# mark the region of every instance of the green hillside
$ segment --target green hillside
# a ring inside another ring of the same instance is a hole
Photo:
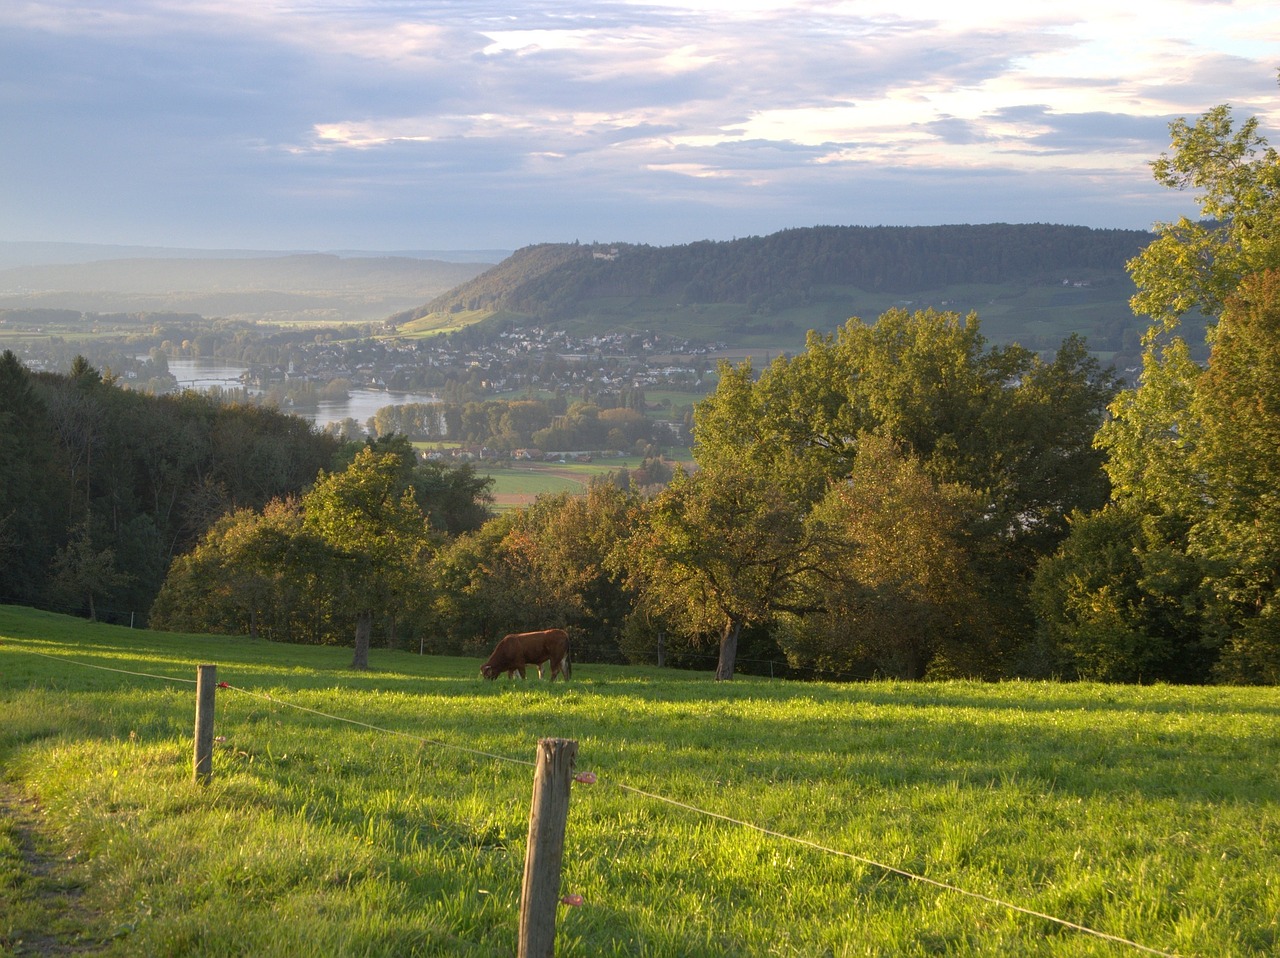
[[[702,341],[722,341],[737,346],[798,347],[809,330],[829,331],[854,315],[870,320],[894,305],[978,311],[992,339],[1020,341],[1032,348],[1053,349],[1067,333],[1083,333],[1096,350],[1112,352],[1135,345],[1142,325],[1127,307],[1132,288],[1124,264],[1153,239],[1150,233],[1065,226],[994,224],[928,227],[814,227],[722,242],[701,242],[680,246],[545,244],[523,248],[492,269],[418,308],[395,316],[403,332],[454,327],[477,322],[551,323],[577,334],[655,331]]]

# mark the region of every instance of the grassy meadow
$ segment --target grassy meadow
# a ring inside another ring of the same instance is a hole
[[[494,480],[490,491],[494,497],[494,509],[501,510],[529,506],[540,494],[565,492],[576,494],[584,492],[593,479],[622,471],[637,469],[644,463],[644,457],[632,456],[599,457],[590,462],[554,462],[510,461],[496,465],[483,463],[477,466],[477,473]],[[690,463],[691,454],[687,447],[667,451],[667,457],[673,462]]]
[[[372,650],[370,672],[350,672],[348,649],[272,645],[259,640],[137,631],[0,605],[0,954],[337,956],[514,955],[536,740],[556,735],[579,742],[578,770],[595,772],[597,783],[573,785],[561,892],[584,900],[558,912],[557,954],[568,956],[1276,955],[1280,944],[1280,689],[949,683],[804,684],[744,678],[717,685],[708,674],[580,664],[571,683],[480,681],[477,660]],[[199,663],[219,667],[213,782],[192,783],[195,672]]]

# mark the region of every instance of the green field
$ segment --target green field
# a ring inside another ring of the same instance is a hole
[[[499,510],[527,506],[540,494],[567,492],[573,494],[584,492],[592,479],[627,469],[637,469],[642,463],[644,458],[636,456],[596,458],[590,462],[514,462],[498,466],[480,465],[476,473],[493,479],[491,490],[495,498],[494,506]],[[668,451],[668,457],[677,457],[672,460],[690,464],[690,451],[686,448]]]
[[[1280,948],[1280,722],[1280,690],[1005,683],[805,684],[744,678],[717,685],[705,674],[579,664],[570,683],[480,681],[477,660],[372,650],[370,672],[349,672],[349,649],[270,645],[258,640],[136,631],[0,606],[0,955],[514,955],[536,740],[563,736],[579,742],[578,769],[597,773],[597,783],[573,785],[561,891],[584,900],[559,912],[557,954],[575,956],[1275,955]],[[195,669],[212,662],[229,688],[218,691],[213,782],[205,788],[191,782]]]

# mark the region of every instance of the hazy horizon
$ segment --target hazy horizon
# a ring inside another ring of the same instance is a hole
[[[1194,197],[1155,184],[1148,164],[1168,147],[1168,123],[1229,102],[1238,120],[1258,115],[1264,136],[1280,123],[1280,7],[1268,0],[1173,0],[1157,5],[992,3],[969,7],[939,0],[866,0],[857,4],[731,0],[620,0],[546,5],[428,0],[189,0],[36,0],[0,6],[0,119],[6,132],[0,159],[0,240],[213,250],[326,251],[513,250],[539,242],[628,242],[667,246],[819,225],[912,226],[966,223],[1054,223],[1140,230],[1195,211]]]

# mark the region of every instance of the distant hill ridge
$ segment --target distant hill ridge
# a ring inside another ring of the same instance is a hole
[[[406,256],[340,256],[329,252],[272,255],[145,256],[48,263],[0,268],[0,309],[56,309],[104,313],[177,313],[286,322],[381,323],[390,315],[442,294],[479,274],[494,262],[447,261]],[[41,252],[25,244],[23,250],[34,257]]]
[[[333,254],[312,253],[240,258],[133,258],[92,261],[74,264],[48,264],[0,269],[0,290],[23,288],[38,290],[86,290],[125,293],[163,293],[181,291],[254,290],[296,291],[334,289],[400,290],[427,287],[446,290],[473,277],[488,264],[461,263],[393,256],[344,258]]]
[[[433,315],[472,311],[512,313],[537,318],[568,318],[596,308],[602,299],[663,299],[674,305],[733,303],[764,312],[794,308],[822,295],[822,287],[853,287],[869,293],[904,295],[962,284],[1053,283],[1090,271],[1122,280],[1126,263],[1154,238],[1150,232],[1042,224],[989,224],[918,227],[822,226],[792,229],[766,236],[665,247],[628,244],[540,244],[521,249],[495,267],[418,308],[393,317],[401,323]]]

